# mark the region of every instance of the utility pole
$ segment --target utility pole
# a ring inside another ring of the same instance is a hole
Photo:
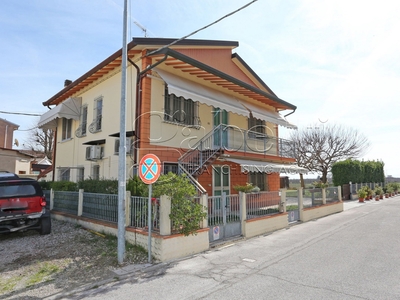
[[[123,41],[122,50],[121,73],[121,90],[120,113],[120,131],[119,138],[120,138],[119,151],[118,184],[118,264],[123,264],[125,257],[125,208],[126,186],[126,93],[127,79],[126,77],[127,69],[127,4],[128,0],[124,0],[123,25]]]

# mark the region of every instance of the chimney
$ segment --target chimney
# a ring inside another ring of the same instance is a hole
[[[64,87],[66,87],[72,83],[72,80],[70,80],[66,79],[64,82]]]

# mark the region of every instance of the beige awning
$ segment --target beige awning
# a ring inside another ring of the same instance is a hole
[[[290,128],[297,128],[285,120],[279,113],[270,111],[260,106],[260,107],[245,103],[216,90],[203,86],[192,81],[175,75],[155,67],[155,70],[168,85],[168,89],[169,93],[174,94],[179,97],[183,97],[195,101],[231,112],[248,117],[250,112],[252,113],[253,117]]]
[[[231,158],[227,157],[225,160],[233,162],[241,166],[241,172],[245,173],[249,172],[272,173],[278,173],[290,175],[297,174],[307,174],[309,171],[306,169],[293,164],[280,164],[268,162],[251,160]]]
[[[78,97],[74,98],[69,98],[54,108],[43,114],[39,120],[38,127],[52,129],[56,128],[57,124],[56,119],[59,118],[63,118],[70,119],[79,120],[81,111],[82,99],[83,98]]]

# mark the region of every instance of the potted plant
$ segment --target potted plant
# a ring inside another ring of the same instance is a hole
[[[234,186],[234,190],[238,192],[242,192],[247,193],[252,192],[253,189],[255,189],[255,185],[254,187],[252,183],[246,183],[246,185],[236,185]]]
[[[368,200],[372,199],[372,194],[373,192],[371,188],[367,186],[365,186],[361,188],[364,189],[366,193],[366,200]]]
[[[393,192],[393,190],[392,186],[388,186],[386,192],[386,198],[391,197]]]
[[[383,191],[382,187],[378,186],[376,186],[374,190],[375,192],[375,200],[378,201],[383,198]]]
[[[359,202],[364,202],[364,200],[367,194],[366,190],[363,188],[362,188],[358,190],[357,193],[359,198]]]

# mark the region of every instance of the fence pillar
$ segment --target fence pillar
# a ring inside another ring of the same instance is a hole
[[[326,188],[322,188],[322,204],[325,205],[326,203]]]
[[[126,191],[125,200],[125,227],[130,226],[131,222],[131,193],[130,191]]]
[[[206,193],[202,194],[201,193],[200,199],[200,203],[204,208],[204,210],[207,214],[206,218],[203,219],[200,225],[200,228],[207,228],[208,226],[208,194]]]
[[[279,211],[285,213],[286,211],[286,189],[280,189],[280,200]]]
[[[50,194],[50,200],[49,198],[50,204],[50,210],[53,210],[54,206],[54,191],[51,187]]]
[[[304,217],[303,219],[303,189],[304,188],[300,187],[298,189],[298,203],[299,217],[300,221],[303,221]]]
[[[84,190],[83,189],[79,189],[78,207],[78,211],[77,215],[80,216],[82,216],[83,208],[83,194]]]
[[[162,195],[160,198],[160,234],[163,235],[171,235],[171,223],[169,215],[170,215],[171,211],[171,198],[165,195]]]
[[[342,196],[341,190],[341,186],[338,186],[337,189],[338,199],[341,203],[343,201]]]
[[[247,218],[246,201],[246,193],[242,192],[239,191],[239,198],[240,212],[241,230],[243,236],[245,236],[245,226]]]

